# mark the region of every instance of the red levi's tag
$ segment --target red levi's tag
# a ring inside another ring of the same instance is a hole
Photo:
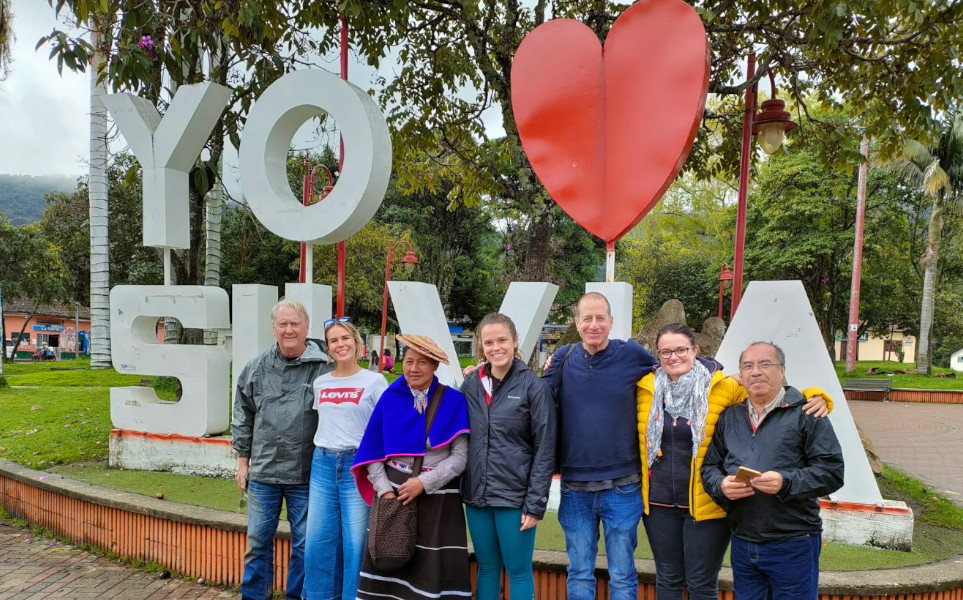
[[[320,391],[318,403],[332,403],[336,404],[347,403],[358,404],[363,395],[364,391],[363,387],[357,388],[326,388]]]

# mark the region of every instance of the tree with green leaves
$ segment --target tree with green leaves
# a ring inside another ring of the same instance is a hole
[[[116,285],[155,285],[163,283],[163,267],[161,253],[156,249],[142,246],[142,184],[138,169],[132,168],[136,161],[131,154],[118,154],[108,165],[106,174],[108,193],[111,199],[108,207],[107,228],[108,253],[117,259],[110,262],[109,280]],[[90,293],[90,273],[91,269],[89,213],[90,191],[86,181],[81,179],[72,193],[52,193],[46,195],[47,209],[38,225],[40,232],[57,250],[68,274],[67,296],[82,304]]]
[[[774,154],[760,169],[755,188],[749,199],[745,265],[750,279],[798,279],[803,283],[830,354],[834,353],[835,332],[846,329],[852,268],[857,180],[856,169],[839,167],[858,145],[859,135],[846,112],[813,103],[813,117],[834,124],[841,131],[851,131],[847,143],[823,160],[828,152],[814,139],[796,140],[785,154]],[[879,165],[878,150],[875,146],[871,152],[867,184],[863,275],[861,283],[860,331],[886,332],[893,325],[914,327],[907,315],[908,290],[914,289],[915,272],[907,250],[919,242],[921,221],[925,208],[915,190],[908,189],[892,170]]]
[[[937,283],[936,279],[940,240],[944,226],[944,215],[948,212],[963,213],[963,110],[958,108],[947,115],[944,127],[937,142],[929,147],[913,139],[906,142],[903,156],[893,163],[895,167],[908,183],[932,200],[928,228],[928,243],[920,260],[924,268],[924,274],[920,316],[920,331],[916,362],[918,372],[931,373],[931,339]]]
[[[35,313],[39,304],[69,301],[66,286],[68,277],[56,247],[45,239],[37,225],[13,226],[0,215],[0,287],[5,298],[9,300],[24,298],[33,300],[33,308],[17,338],[22,337],[28,323]],[[12,361],[15,351],[15,346],[7,358]],[[4,332],[13,338],[13,332]]]
[[[306,35],[298,33],[279,39],[266,35],[260,22],[248,27],[221,27],[237,3],[198,0],[49,0],[58,15],[76,21],[77,26],[90,32],[92,38],[72,37],[57,29],[38,43],[48,45],[59,70],[85,71],[89,63],[93,67],[92,84],[118,92],[134,93],[150,100],[162,115],[179,86],[210,80],[234,89],[229,108],[222,114],[189,178],[190,249],[170,253],[174,283],[185,284],[215,283],[219,278],[220,221],[223,199],[219,170],[225,137],[239,146],[239,131],[245,115],[258,93],[300,61]],[[92,238],[92,250],[97,257],[105,245]],[[96,310],[98,293],[95,280],[91,307]],[[91,176],[90,185],[93,194],[98,179]],[[90,205],[104,214],[99,200]],[[101,155],[92,148],[92,163]],[[91,217],[92,226],[101,220]],[[94,339],[107,339],[95,334]]]
[[[602,0],[521,3],[516,0],[341,0],[335,3],[278,4],[241,0],[239,10],[229,16],[224,28],[241,28],[264,22],[266,34],[278,37],[319,27],[318,51],[330,51],[339,43],[335,24],[339,11],[348,17],[356,50],[372,65],[393,66],[394,78],[385,81],[379,97],[393,129],[396,173],[403,187],[436,189],[444,179],[453,183],[448,196],[453,203],[496,203],[527,216],[514,244],[521,261],[520,280],[544,280],[548,267],[554,218],[553,203],[535,177],[521,147],[511,107],[510,65],[521,40],[535,27],[553,18],[572,18],[587,24],[603,41],[613,22],[629,4]],[[692,3],[704,21],[711,48],[712,72],[709,91],[717,101],[707,113],[686,167],[703,177],[719,173],[731,177],[737,169],[745,89],[774,70],[784,92],[797,106],[797,117],[809,113],[810,97],[826,104],[845,97],[860,116],[868,135],[879,142],[883,153],[895,153],[906,130],[932,135],[938,130],[933,111],[945,110],[953,98],[963,96],[963,74],[950,68],[963,41],[963,1],[929,3],[888,0],[853,2],[838,0],[801,4],[794,0],[698,0]],[[807,132],[818,130],[828,149],[839,146],[834,124],[813,118],[807,121]],[[752,81],[744,77],[744,60],[752,49],[758,54],[758,69]],[[504,134],[490,135],[487,124],[500,121]],[[859,151],[846,149],[845,163],[856,164]]]
[[[723,180],[717,178],[701,180],[689,173],[678,178],[668,190],[660,203],[624,238],[617,245],[617,279],[633,285],[633,318],[636,332],[669,299],[676,298],[683,302],[689,324],[698,331],[707,316],[718,315],[718,280],[722,263],[731,261],[734,232],[731,197],[734,189]]]
[[[414,245],[419,261],[417,280],[436,285],[448,318],[455,321],[466,320],[476,322],[489,312],[497,310],[504,287],[499,284],[499,258],[487,244],[495,239],[496,232],[490,215],[480,208],[463,205],[451,206],[448,199],[449,186],[442,187],[433,192],[401,188],[394,179],[390,184],[385,200],[373,219],[395,233],[406,233]],[[383,268],[386,245],[378,254]]]

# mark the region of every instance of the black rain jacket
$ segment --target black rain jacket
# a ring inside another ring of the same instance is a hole
[[[533,373],[524,362],[516,358],[512,370],[492,396],[490,406],[486,401],[486,393],[480,379],[481,368],[467,378],[461,389],[467,400],[470,429],[467,467],[461,485],[464,503],[476,507],[520,508],[522,513],[540,519],[545,513],[555,464],[556,424],[555,408],[548,385]]]
[[[701,469],[704,488],[714,501],[727,511],[727,521],[734,536],[750,542],[765,542],[789,539],[821,531],[819,497],[828,495],[840,488],[844,481],[844,467],[842,451],[829,419],[806,415],[803,409],[806,398],[794,388],[787,386],[784,404],[771,410],[754,433],[749,418],[749,400],[725,409],[720,417]],[[721,482],[727,475],[735,475],[741,465],[761,472],[778,471],[783,477],[782,489],[775,495],[758,492],[747,498],[731,501],[721,492]]]

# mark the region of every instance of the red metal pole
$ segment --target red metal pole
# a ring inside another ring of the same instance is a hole
[[[305,175],[304,175],[302,199],[304,206],[308,206],[310,199],[310,193],[309,189],[311,177],[311,166],[310,159],[306,159],[304,165]],[[299,283],[306,283],[306,267],[305,263],[306,257],[306,243],[301,241],[300,248],[300,258]]]
[[[344,241],[340,241],[337,247],[337,290],[336,313],[338,317],[344,316],[345,308],[346,245]],[[345,17],[341,14],[340,18],[341,32],[341,78],[346,81],[348,77],[348,31]],[[339,163],[339,175],[343,171],[344,153],[343,135],[340,140]]]
[[[734,263],[734,278],[732,292],[730,320],[734,318],[741,297],[743,280],[743,261],[746,227],[747,199],[749,169],[752,150],[752,133],[757,84],[753,84],[747,87],[746,94],[740,169]],[[750,52],[747,63],[747,81],[753,79],[755,72],[755,52]]]
[[[846,372],[855,372],[858,343],[859,305],[862,254],[864,235],[864,228],[866,185],[868,170],[868,140],[864,134],[861,142],[860,151],[864,158],[859,170],[857,196],[857,209],[856,218],[850,306],[849,317],[849,325],[847,335]]]
[[[723,304],[724,284],[722,279],[720,277],[719,290],[719,301],[718,316],[721,320],[723,317]]]
[[[386,331],[387,305],[388,301],[388,282],[390,275],[390,267],[394,248],[392,242],[389,240],[386,264],[384,292],[382,324],[380,342],[379,361],[378,372],[382,373],[384,365],[384,346]]]

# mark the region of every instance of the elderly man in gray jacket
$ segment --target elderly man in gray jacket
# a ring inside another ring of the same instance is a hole
[[[232,424],[233,446],[239,457],[237,480],[239,488],[247,491],[249,500],[248,523],[248,540],[241,590],[243,599],[266,600],[272,596],[274,567],[274,539],[279,522],[282,500],[286,504],[291,533],[291,553],[288,565],[286,599],[301,599],[304,576],[304,550],[311,463],[318,418],[312,407],[314,378],[331,370],[321,341],[307,338],[309,319],[305,307],[297,301],[285,299],[277,303],[271,311],[273,330],[277,343],[245,366],[239,377],[234,403]]]

